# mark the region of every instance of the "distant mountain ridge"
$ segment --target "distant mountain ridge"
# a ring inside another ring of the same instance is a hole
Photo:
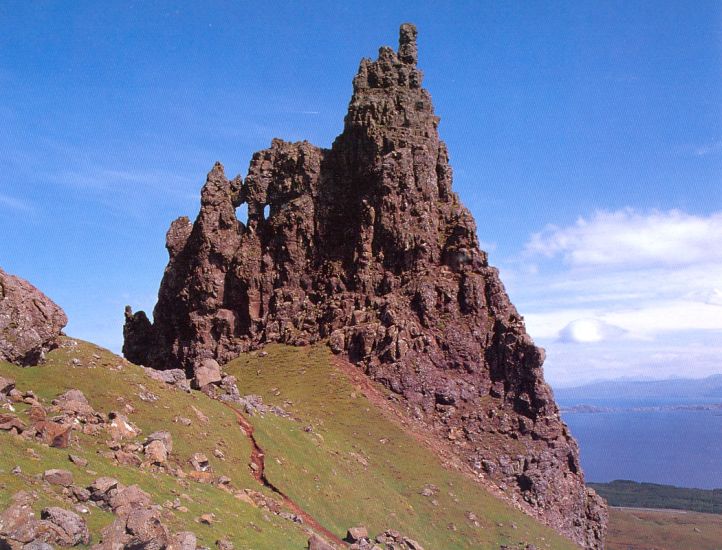
[[[685,399],[689,400],[722,398],[722,374],[716,374],[701,379],[681,378],[662,380],[637,381],[631,380],[615,380],[595,382],[575,387],[554,389],[555,398],[566,405],[577,404],[584,400],[615,399],[619,400],[644,399],[652,399],[656,398],[662,400],[675,399],[680,400]]]

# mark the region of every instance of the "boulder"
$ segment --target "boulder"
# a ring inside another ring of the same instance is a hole
[[[176,369],[158,370],[151,368],[144,367],[144,371],[150,378],[170,385],[187,392],[190,391],[190,381],[186,379],[185,371],[181,369]]]
[[[15,381],[11,379],[0,376],[0,395],[4,395],[7,396],[15,387]]]
[[[335,547],[328,543],[326,540],[315,534],[313,534],[308,541],[308,550],[335,550]]]
[[[108,416],[109,421],[106,425],[106,429],[113,440],[133,439],[140,434],[140,429],[131,422],[126,415],[115,411],[111,411]]]
[[[159,431],[151,434],[147,437],[146,441],[146,445],[154,441],[159,441],[163,445],[167,452],[167,453],[171,453],[173,449],[173,445],[172,436],[170,432],[166,431]]]
[[[114,521],[102,529],[99,543],[92,546],[92,550],[126,550],[129,546],[131,542],[131,538],[127,532],[125,518],[116,518]]]
[[[119,487],[119,481],[111,477],[104,476],[96,479],[88,488],[92,493],[97,494],[108,494],[111,490]]]
[[[12,538],[13,534],[23,525],[35,519],[35,515],[32,509],[32,505],[35,499],[29,492],[21,491],[13,495],[10,506],[0,514],[0,535]],[[23,542],[30,542],[34,539],[30,539]]]
[[[120,489],[109,497],[108,502],[110,508],[116,515],[124,517],[129,515],[132,510],[146,507],[152,503],[150,495],[144,491],[137,485],[133,485]]]
[[[86,459],[76,455],[71,454],[67,456],[69,457],[68,458],[71,462],[77,466],[84,468],[88,465],[88,460],[86,460]]]
[[[195,534],[189,531],[185,531],[174,534],[169,545],[168,550],[196,550],[197,542],[197,538]]]
[[[72,497],[78,502],[83,503],[81,502],[86,502],[90,500],[91,494],[89,490],[81,487],[75,486],[71,486],[70,489]]]
[[[80,390],[76,389],[71,389],[58,396],[54,401],[53,399],[53,404],[60,405],[67,403],[77,402],[81,404],[88,405],[89,403],[87,399],[84,394]]]
[[[144,453],[146,458],[150,463],[159,465],[167,462],[168,450],[161,440],[151,440],[144,448]]]
[[[43,541],[36,540],[26,544],[22,546],[22,550],[53,550],[53,546]]]
[[[16,433],[20,433],[24,431],[26,427],[24,423],[17,415],[10,413],[0,413],[0,431],[15,431]]]
[[[209,461],[207,457],[202,453],[197,452],[192,455],[190,462],[196,472],[206,472],[211,469]]]
[[[110,502],[114,495],[126,488],[114,478],[104,476],[96,479],[87,489],[90,494],[90,500],[94,502],[103,509],[111,510],[112,508]]]
[[[73,512],[57,507],[49,507],[42,510],[41,515],[41,519],[48,521],[61,529],[63,533],[55,542],[61,546],[75,546],[79,544],[88,544],[90,541],[90,535],[85,520]]]
[[[345,540],[351,543],[356,543],[369,539],[367,527],[354,527],[347,530],[347,534]]]
[[[73,424],[69,423],[63,423],[51,421],[38,421],[33,426],[37,438],[47,445],[57,448],[67,448],[70,443]]]
[[[38,364],[44,359],[46,352],[58,346],[62,329],[67,323],[67,317],[61,308],[35,287],[25,280],[7,273],[0,268],[0,359],[25,366]]]
[[[43,475],[43,479],[48,483],[52,485],[58,485],[64,487],[70,487],[73,483],[73,476],[71,472],[66,470],[58,469],[53,469],[49,470],[46,470]]]
[[[100,542],[93,546],[93,550],[143,549],[148,550],[195,550],[196,539],[192,533],[185,532],[172,535],[162,521],[160,507],[151,505],[149,496],[137,486],[131,486],[120,490],[111,499],[112,509],[116,515],[115,521],[102,530]]]
[[[220,366],[216,360],[212,359],[204,359],[194,366],[194,373],[193,386],[197,389],[201,389],[211,384],[215,384],[221,382],[222,378]]]

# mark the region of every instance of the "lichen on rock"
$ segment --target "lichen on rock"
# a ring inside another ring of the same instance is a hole
[[[184,368],[189,378],[210,358],[222,364],[242,353],[274,341],[303,346],[326,339],[334,353],[344,354],[373,378],[404,398],[410,414],[425,422],[438,436],[452,442],[457,454],[479,473],[513,494],[525,510],[589,549],[602,547],[608,517],[603,501],[584,485],[577,445],[561,418],[542,371],[544,351],[535,346],[501,281],[478,242],[475,221],[453,190],[447,148],[438,135],[439,121],[417,65],[416,28],[407,23],[401,27],[399,52],[382,46],[377,60],[362,59],[354,84],[343,132],[329,149],[274,139],[269,149],[254,153],[246,179],[227,179],[220,163],[213,166],[201,193],[201,211],[193,224],[186,217],[174,221],[167,235],[169,258],[151,324],[145,313],[126,310],[124,353],[129,360],[158,369]],[[236,207],[248,204],[248,223],[237,220]]]

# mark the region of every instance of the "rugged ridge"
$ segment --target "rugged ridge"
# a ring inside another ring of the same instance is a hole
[[[227,362],[241,353],[274,341],[303,346],[326,338],[333,352],[347,354],[366,374],[405,398],[409,412],[452,443],[469,465],[513,496],[524,509],[585,547],[602,548],[608,515],[602,499],[584,485],[577,445],[565,426],[541,370],[545,352],[534,345],[485,252],[479,249],[474,219],[452,190],[452,173],[445,144],[438,138],[438,119],[417,67],[416,28],[408,23],[401,27],[398,53],[383,46],[376,61],[363,59],[353,83],[353,92],[343,132],[329,149],[274,139],[270,148],[254,154],[246,179],[227,179],[219,162],[210,172],[201,194],[201,209],[195,223],[182,216],[169,227],[166,244],[170,257],[161,285],[152,325],[145,313],[126,310],[124,354],[129,360],[159,369],[184,368],[190,376],[207,359]],[[236,207],[248,204],[248,222],[237,220]]]
[[[43,361],[45,353],[57,346],[57,340],[68,320],[63,310],[39,290],[27,281],[0,269],[0,359],[20,365],[33,365]]]

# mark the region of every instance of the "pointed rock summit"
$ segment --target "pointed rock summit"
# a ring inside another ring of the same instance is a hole
[[[161,285],[152,325],[145,314],[126,309],[124,354],[129,360],[159,369],[184,368],[190,375],[206,358],[225,363],[243,352],[274,342],[302,345],[325,341],[336,354],[344,354],[370,377],[404,398],[409,412],[450,444],[469,466],[510,494],[525,510],[587,548],[602,548],[608,516],[603,501],[584,485],[577,445],[563,422],[541,370],[545,352],[534,345],[485,252],[479,248],[474,220],[452,189],[452,173],[445,144],[438,138],[438,120],[417,65],[416,27],[407,23],[401,26],[398,52],[383,46],[376,60],[361,60],[343,131],[329,149],[274,139],[270,148],[254,154],[246,178],[227,179],[220,164],[214,165],[201,192],[201,210],[194,223],[184,216],[171,224],[166,244],[170,257]],[[237,220],[236,207],[248,204],[248,220]]]

